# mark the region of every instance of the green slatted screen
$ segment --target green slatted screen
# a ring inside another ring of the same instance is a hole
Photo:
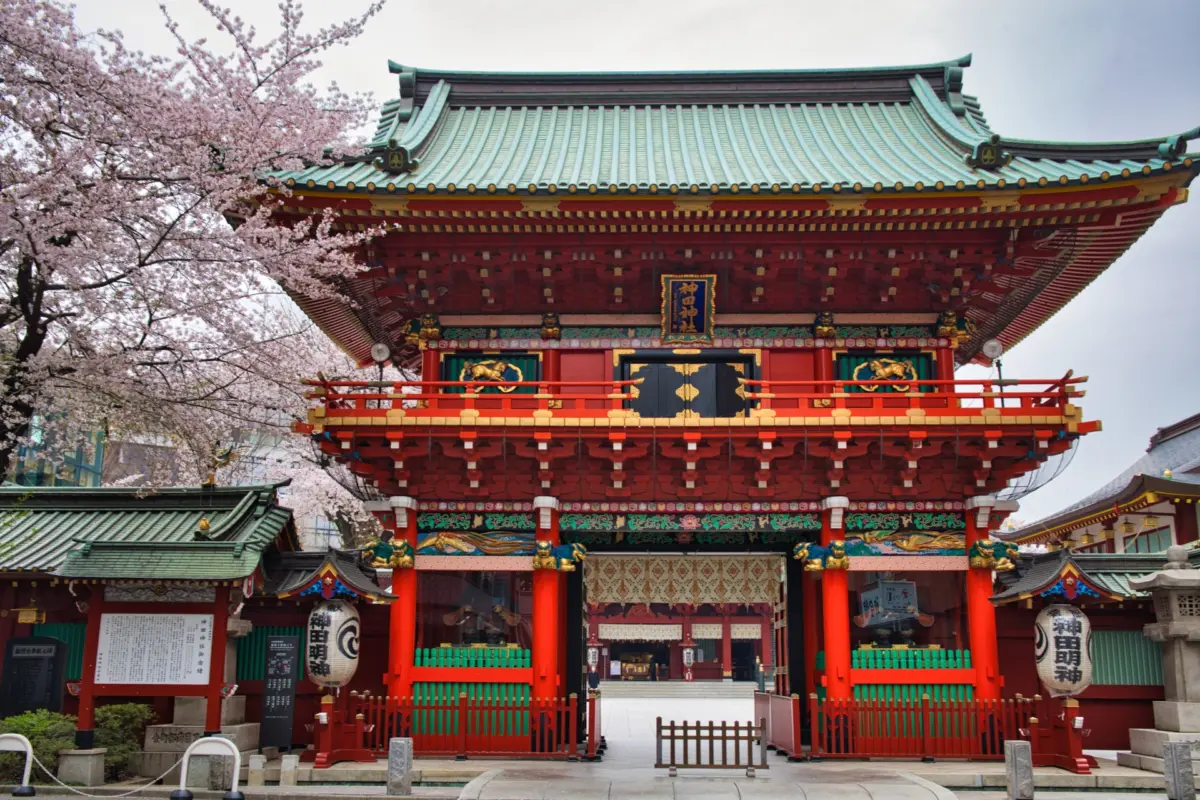
[[[415,666],[422,667],[501,668],[529,668],[531,664],[531,651],[527,649],[500,647],[440,647],[438,648],[418,648],[415,653]]]
[[[304,680],[305,660],[306,632],[305,626],[255,626],[249,635],[237,640],[237,660],[236,675],[238,681],[265,680],[267,637],[272,636],[300,636],[299,656],[297,666],[297,680]]]
[[[529,706],[531,697],[530,685],[514,683],[418,682],[414,684],[414,732],[437,734],[457,733],[457,712],[451,709],[456,706],[460,694],[465,693],[469,700],[481,703],[485,707],[493,704],[497,709],[486,714],[476,710],[471,726],[476,733],[500,735],[527,736],[530,732]],[[443,707],[432,709],[420,707],[429,705]]]
[[[1093,667],[1093,683],[1099,685],[1133,685],[1154,686],[1163,684],[1161,644],[1147,639],[1140,630],[1093,630],[1091,644]]]
[[[56,623],[36,624],[32,626],[32,635],[50,637],[66,643],[67,651],[64,679],[70,681],[82,680],[84,644],[86,629],[86,622],[76,623]]]

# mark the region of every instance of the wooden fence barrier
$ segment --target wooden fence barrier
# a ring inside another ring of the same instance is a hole
[[[770,693],[756,692],[754,696],[755,707],[754,716],[765,721],[765,735],[767,747],[787,757],[793,761],[800,760],[803,756],[801,740],[801,700],[799,695],[793,694],[789,696]]]
[[[757,726],[753,722],[729,724],[723,721],[719,726],[710,720],[706,725],[698,721],[694,723],[672,721],[665,725],[659,716],[656,721],[656,768],[668,768],[670,776],[675,777],[679,768],[745,769],[748,777],[754,777],[756,767],[766,769],[765,720],[760,720]],[[669,743],[669,761],[663,762],[663,742]],[[759,744],[759,758],[757,764],[754,759],[754,746]],[[742,759],[742,742],[746,742],[744,759]],[[733,745],[732,762],[729,751],[729,743]],[[708,743],[707,754],[702,747],[704,741]],[[719,753],[715,746],[720,743]]]
[[[1022,739],[1022,730],[1028,730],[1030,717],[1034,714],[1034,702],[1028,699],[993,700],[931,701],[927,694],[919,701],[873,700],[827,700],[812,694],[809,699],[813,758],[950,758],[980,760],[1004,760],[1004,741]]]
[[[357,708],[368,728],[366,748],[381,756],[387,755],[390,738],[409,737],[413,739],[414,754],[420,756],[453,756],[457,758],[509,756],[578,760],[577,697],[515,701],[472,698],[461,692],[456,700],[445,701],[415,700],[411,698],[365,696],[358,699]]]

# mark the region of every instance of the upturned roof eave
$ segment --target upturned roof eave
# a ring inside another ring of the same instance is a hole
[[[1122,488],[1079,508],[1057,514],[1011,533],[999,534],[1000,538],[1017,543],[1024,543],[1047,538],[1074,528],[1093,524],[1134,511],[1120,509],[1122,505],[1134,504],[1140,499],[1150,499],[1148,495],[1153,495],[1157,502],[1164,498],[1185,498],[1200,499],[1200,484],[1192,484],[1154,476],[1136,475]]]

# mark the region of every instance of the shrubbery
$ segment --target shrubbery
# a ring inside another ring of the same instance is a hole
[[[44,710],[38,710],[0,719],[0,733],[15,733],[24,735],[30,741],[37,759],[51,769],[56,769],[58,751],[74,747],[76,717]],[[25,755],[21,753],[7,753],[0,756],[0,785],[18,785],[22,779]],[[40,783],[46,780],[34,765],[31,781]]]
[[[95,710],[96,724],[95,747],[106,748],[105,763],[107,780],[119,780],[138,774],[138,754],[143,748],[146,726],[154,720],[154,712],[149,705],[135,703],[102,706]]]
[[[153,710],[146,704],[128,703],[98,707],[95,712],[96,722],[95,746],[107,749],[105,760],[106,780],[118,780],[137,774],[137,753],[141,751],[146,726],[153,721]],[[74,748],[76,717],[44,710],[38,710],[0,719],[0,733],[19,733],[29,739],[38,760],[50,770],[56,770],[59,750]],[[21,781],[24,761],[23,754],[11,753],[0,755],[0,785],[15,785]],[[48,780],[35,766],[31,781],[42,783]]]

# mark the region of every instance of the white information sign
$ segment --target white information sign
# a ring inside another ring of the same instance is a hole
[[[203,685],[209,681],[214,619],[212,614],[152,614],[102,613],[95,676],[96,684],[178,684]]]

